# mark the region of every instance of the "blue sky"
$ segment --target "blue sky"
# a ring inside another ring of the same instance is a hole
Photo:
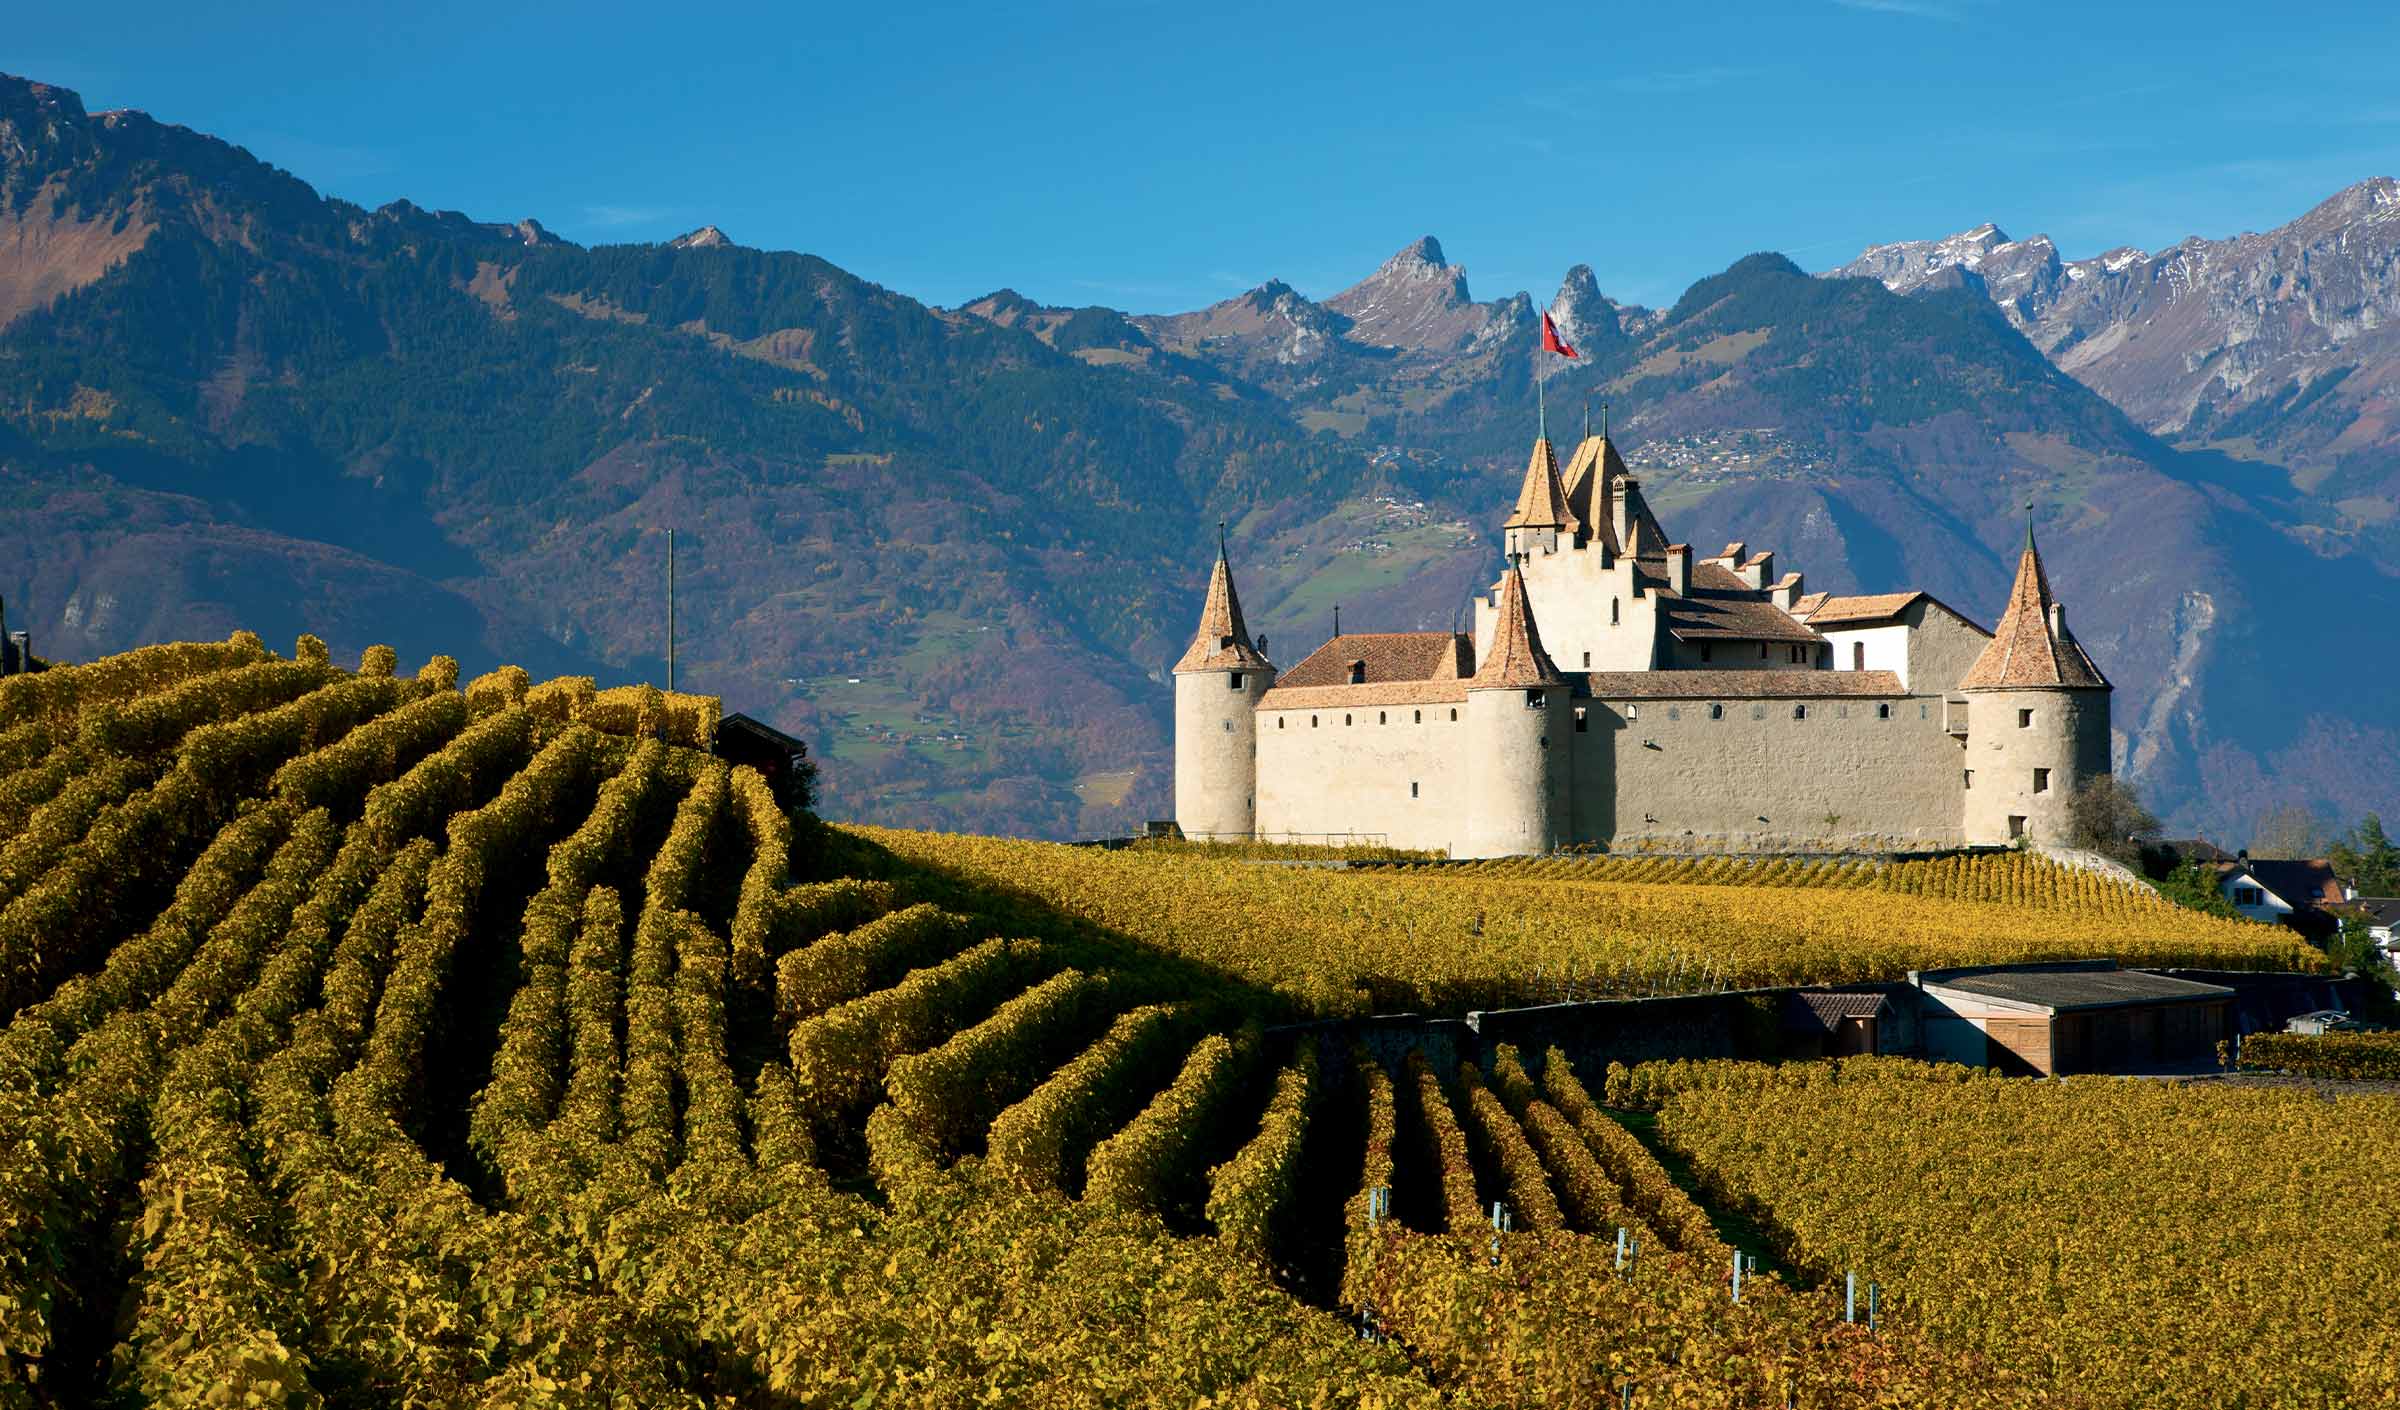
[[[662,239],[712,221],[746,244],[807,250],[923,300],[951,305],[1005,284],[1044,301],[1158,311],[1197,306],[1277,276],[1316,296],[1337,291],[1418,234],[1434,233],[1483,299],[1526,288],[1546,298],[1570,264],[1590,262],[1609,295],[1655,305],[1749,251],[1778,248],[1813,270],[1877,241],[1941,235],[1994,219],[2015,236],[2050,233],[2070,257],[2278,225],[2348,183],[2400,170],[2400,4],[2053,4],[2022,0],[1792,0],[1771,4],[1456,6],[1142,3],[1017,5],[476,4],[222,6],[116,0],[104,6],[18,6],[0,43],[0,68],[78,89],[92,108],[129,106],[236,141],[328,192],[373,206],[400,196],[494,220],[531,215],[583,243]]]

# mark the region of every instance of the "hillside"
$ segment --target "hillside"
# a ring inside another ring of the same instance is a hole
[[[344,670],[313,637],[282,658],[245,633],[0,681],[0,1307],[0,1398],[9,1404],[646,1405],[937,1404],[1360,1406],[1591,1404],[1631,1383],[1645,1404],[2054,1404],[2041,1386],[1893,1315],[1870,1333],[1826,1287],[1755,1274],[1738,1304],[1720,1286],[1733,1247],[1614,1114],[1623,1068],[1496,1048],[1483,1068],[1403,1018],[1383,1033],[1410,1047],[1378,1055],[1372,1026],[1273,1033],[1262,1026],[1425,990],[1446,1005],[1521,994],[1527,971],[1492,949],[1439,977],[1391,924],[1363,933],[1356,986],[1283,982],[1304,936],[1251,956],[1207,908],[1229,894],[1223,859],[824,828],[709,752],[717,702],[497,671],[464,684],[446,656],[404,676],[387,646]],[[1876,964],[1840,936],[1860,896],[1951,929],[1912,942],[2290,962],[2283,931],[2171,913],[2146,893],[2010,857],[1911,870],[1716,870],[1662,885],[1609,861],[1586,883],[1543,871],[1455,869],[1433,878],[1256,867],[1313,911],[1417,909],[1430,925],[1536,940],[1565,896],[1621,903],[1617,940],[1558,932],[1597,978],[1637,943],[1714,947],[1733,958],[1762,909],[1817,919],[1784,943],[1784,963]],[[1117,929],[1118,882],[1140,874],[1193,904]],[[1915,1066],[1879,1059],[1790,1067],[1790,1082],[1874,1080]],[[1650,986],[1711,989],[1724,977],[1681,963]],[[2301,1364],[2337,1384],[2357,1370],[2320,1356]]]
[[[2400,425],[2388,411],[2400,380],[2400,183],[2381,176],[2344,189],[2282,227],[2223,239],[2191,237],[2156,253],[2125,247],[2067,262],[2047,235],[2014,241],[1992,224],[1940,240],[1876,245],[1832,275],[1872,277],[1903,293],[1958,270],[2058,365],[2162,437],[2283,468],[2336,540],[2356,540],[2389,572],[2400,573]]]
[[[2400,736],[2358,656],[2358,624],[2400,619],[2400,590],[2278,466],[2163,443],[2045,360],[1967,284],[1895,295],[1866,280],[1811,281],[1776,256],[1744,261],[1660,311],[1616,304],[1579,265],[1548,305],[1585,360],[1536,359],[1537,302],[1523,293],[1480,301],[1430,236],[1323,303],[1277,283],[1193,314],[1046,307],[1005,290],[956,310],[931,309],[807,255],[750,250],[712,227],[667,246],[576,248],[529,220],[489,224],[400,202],[372,212],[328,198],[222,142],[130,112],[88,114],[65,89],[0,81],[0,499],[23,547],[0,565],[10,620],[63,660],[248,624],[357,649],[371,641],[614,681],[663,678],[665,528],[678,530],[678,678],[811,741],[834,817],[1058,837],[1118,830],[1169,807],[1167,667],[1188,634],[1216,523],[1228,522],[1253,626],[1294,661],[1332,626],[1446,627],[1495,568],[1493,535],[1532,423],[1536,374],[1565,422],[1600,400],[1675,537],[1774,548],[1818,589],[1924,587],[1976,617],[1998,604],[2028,501],[2084,639],[2117,681],[2121,761],[2174,828],[2235,837],[2276,803],[2399,812]]]

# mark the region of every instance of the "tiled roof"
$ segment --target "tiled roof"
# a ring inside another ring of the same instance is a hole
[[[1446,632],[1414,632],[1410,633],[1351,633],[1334,637],[1278,678],[1278,688],[1305,688],[1353,685],[1353,663],[1361,667],[1362,684],[1456,680],[1472,674],[1473,647],[1471,638]]]
[[[2298,909],[2307,909],[2343,901],[2342,885],[2327,860],[2237,859],[2216,864],[2220,877],[2245,871],[2276,896]]]
[[[1576,449],[1565,472],[1564,480],[1568,509],[1589,527],[1594,540],[1605,544],[1611,551],[1622,551],[1615,536],[1609,504],[1603,492],[1608,483],[1626,477],[1629,472],[1612,442],[1605,435],[1587,435]]]
[[[1791,1017],[1829,1032],[1836,1030],[1843,1020],[1873,1018],[1890,1010],[1890,1001],[1884,993],[1804,990],[1794,994]]]
[[[1570,533],[1581,531],[1581,522],[1568,507],[1552,445],[1545,436],[1535,441],[1515,511],[1502,527],[1509,529],[1554,527]]]
[[[1267,668],[1268,662],[1255,648],[1248,634],[1226,559],[1221,554],[1213,569],[1200,622],[1190,646],[1173,669],[1178,672]]]
[[[1813,627],[1822,627],[1832,623],[1878,621],[1894,617],[1925,594],[1916,590],[1894,593],[1848,596],[1817,595],[1799,603],[1799,613]]]
[[[1909,694],[1891,671],[1765,670],[1709,670],[1703,669],[1589,673],[1584,677],[1588,694],[1595,699],[1748,699],[1897,698]]]
[[[1799,622],[1769,601],[1762,590],[1751,588],[1744,579],[1717,561],[1710,560],[1694,564],[1688,594],[1663,597],[1659,609],[1669,631],[1682,640],[1760,640],[1815,643],[1824,639],[1809,625]],[[1665,575],[1662,557],[1659,575]]]
[[[1478,663],[1471,688],[1482,689],[1514,687],[1525,688],[1562,684],[1563,679],[1542,646],[1519,571],[1512,567],[1503,576],[1500,587],[1499,611],[1488,656]]]
[[[2054,602],[2032,535],[2029,529],[2008,605],[1990,643],[1958,683],[1960,689],[2055,688],[2108,688],[2108,683],[2069,632],[2051,630],[2051,612]]]
[[[2004,970],[1939,977],[1927,975],[1926,986],[2035,1006],[2054,1012],[2233,998],[2233,989],[2137,970],[2073,969],[2069,970]]]
[[[1379,706],[1406,706],[1464,702],[1469,681],[1463,678],[1425,681],[1294,687],[1279,684],[1264,694],[1257,705],[1258,710],[1371,708]]]

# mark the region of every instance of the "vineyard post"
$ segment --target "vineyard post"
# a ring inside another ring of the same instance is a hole
[[[1620,1275],[1625,1271],[1628,1253],[1628,1231],[1624,1225],[1617,1227],[1616,1241],[1615,1269]]]
[[[1868,1325],[1871,1332],[1878,1330],[1880,1305],[1879,1284],[1870,1281],[1869,1288],[1868,1315]]]
[[[1741,1294],[1744,1266],[1743,1255],[1737,1249],[1732,1256],[1732,1301],[1737,1305],[1741,1300]]]
[[[1845,1273],[1845,1310],[1844,1319],[1845,1323],[1856,1323],[1857,1282],[1854,1270]]]

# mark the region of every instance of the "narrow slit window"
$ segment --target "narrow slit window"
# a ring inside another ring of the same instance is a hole
[[[1724,706],[1720,703],[1711,703],[1708,707],[1708,719],[1713,720],[1722,720],[1724,716]]]
[[[1419,783],[1416,781],[1411,781],[1410,786],[1410,796],[1413,800],[1419,797]]]
[[[1587,712],[1584,707],[1577,707],[1574,712],[1574,731],[1580,733],[1588,732],[1588,723]]]
[[[2021,708],[2018,712],[2018,728],[2027,729],[2033,727],[2035,710],[2028,708]]]

